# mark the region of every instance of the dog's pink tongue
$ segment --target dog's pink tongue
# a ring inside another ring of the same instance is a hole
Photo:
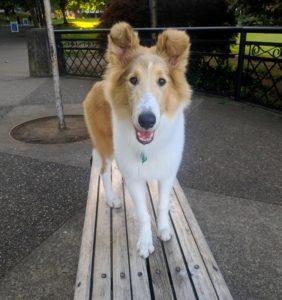
[[[138,135],[141,139],[146,140],[151,139],[153,135],[153,131],[140,131],[139,130]]]

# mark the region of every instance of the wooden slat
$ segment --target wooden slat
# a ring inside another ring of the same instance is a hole
[[[187,299],[191,300],[196,299],[186,267],[186,265],[183,259],[181,251],[176,237],[177,233],[170,223],[173,235],[171,240],[163,243],[169,267],[172,280],[174,286],[175,294],[177,299]],[[153,205],[154,207],[154,211],[157,212],[158,194],[158,186],[156,181],[149,183],[149,187]]]
[[[131,298],[130,279],[130,275],[128,257],[127,239],[125,217],[125,212],[124,207],[117,209],[112,209],[112,225],[113,247],[113,298],[118,300],[122,299],[126,300]],[[120,173],[117,169],[117,165],[113,164],[112,173],[113,183],[113,187],[116,194],[119,198],[124,204],[123,197],[123,189],[122,178]]]
[[[93,166],[91,171],[87,203],[86,207],[84,224],[83,229],[81,244],[79,260],[75,287],[74,300],[89,300],[90,286],[91,282],[92,264],[92,260],[93,246],[96,215],[96,211],[98,194],[98,176],[97,172]]]
[[[111,210],[106,204],[104,188],[102,183],[100,179],[99,194],[98,217],[97,222],[95,242],[93,269],[92,295],[92,299],[111,299],[111,239],[110,235],[111,227]]]
[[[205,264],[210,276],[219,299],[226,300],[231,300],[233,299],[231,294],[221,273],[212,253],[207,243],[198,223],[190,206],[188,200],[185,195],[178,181],[175,184],[174,190],[178,200],[181,205],[187,221],[189,222],[189,226],[191,230]]]
[[[176,182],[172,195],[170,218],[174,235],[171,241],[163,243],[157,238],[156,222],[153,210],[157,211],[157,183],[149,183],[151,199],[149,206],[152,222],[155,251],[147,261],[143,259],[138,255],[136,247],[138,236],[138,226],[132,201],[129,196],[127,189],[125,187],[123,199],[123,185],[121,176],[115,165],[113,171],[113,182],[114,190],[123,201],[123,207],[112,211],[106,204],[103,184],[98,180],[98,176],[93,166],[91,172],[89,188],[77,275],[74,300],[89,300],[92,288],[92,299],[151,299],[151,292],[155,299],[209,299],[232,300],[232,297],[214,258],[203,235],[184,193],[178,182]],[[191,276],[187,273],[186,262],[189,269]],[[180,272],[177,272],[176,267],[180,267]],[[198,297],[193,296],[195,291]],[[92,261],[94,250],[94,262]],[[190,281],[193,280],[193,288]]]
[[[166,261],[162,247],[161,241],[157,238],[157,230],[156,221],[154,217],[154,213],[151,204],[149,192],[148,193],[148,209],[150,213],[154,247],[155,247],[155,252],[149,256],[149,260],[150,268],[151,275],[155,298],[158,299],[174,299],[173,292],[168,275],[170,270],[167,268]]]
[[[125,202],[124,202],[126,213],[127,230],[128,238],[128,247],[130,262],[131,279],[132,291],[132,298],[138,300],[151,299],[147,270],[146,265],[146,261],[138,255],[136,246],[138,237],[138,226],[133,204],[128,191],[125,187],[124,191],[125,195]]]
[[[170,214],[173,223],[178,235],[180,244],[184,254],[189,270],[191,274],[195,289],[199,298],[199,299],[212,300],[218,299],[212,283],[201,256],[198,250],[198,248],[191,231],[176,197],[174,193],[172,193]]]

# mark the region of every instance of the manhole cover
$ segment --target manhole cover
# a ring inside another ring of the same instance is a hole
[[[45,117],[32,120],[18,125],[11,130],[10,135],[15,139],[26,143],[39,144],[59,144],[75,142],[87,139],[89,136],[85,124],[83,115],[67,115],[65,117],[66,129],[62,130],[59,130],[58,123],[58,118],[55,116]]]

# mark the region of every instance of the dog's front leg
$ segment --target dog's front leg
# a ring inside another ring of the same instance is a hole
[[[170,240],[172,235],[171,233],[171,229],[169,223],[169,219],[170,199],[170,195],[175,177],[171,177],[164,179],[160,180],[158,184],[159,192],[158,214],[158,235],[161,240],[166,241]]]
[[[140,256],[144,258],[148,257],[150,253],[154,252],[153,240],[152,238],[151,223],[149,214],[147,208],[147,193],[146,182],[137,180],[126,179],[126,183],[128,187],[129,192],[134,202],[135,208],[137,213],[137,217],[139,222],[139,237],[137,245],[137,248]]]

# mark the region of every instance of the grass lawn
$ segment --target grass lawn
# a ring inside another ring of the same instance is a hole
[[[100,19],[94,18],[88,18],[86,19],[67,19],[68,23],[69,24],[63,24],[63,19],[53,20],[53,24],[56,30],[57,29],[94,29],[98,27],[100,23]]]
[[[246,37],[247,42],[248,41],[265,42],[282,43],[282,34],[270,33],[248,33]],[[232,46],[231,48],[231,52],[235,54],[238,54],[239,50],[240,35],[239,33],[236,39],[236,45]],[[270,46],[261,46],[264,51],[268,51],[266,50],[273,48]],[[245,54],[248,54],[249,50],[249,47],[246,47],[245,50]],[[261,56],[269,56],[267,55],[269,54],[265,53]]]
[[[65,29],[94,29],[98,27],[100,23],[100,19],[94,18],[89,18],[85,19],[66,19],[68,20],[68,24],[63,24],[63,19],[55,20],[53,20],[54,29],[56,30]],[[65,34],[64,33],[63,38],[74,39],[91,39],[95,38],[98,34],[88,33],[84,33],[82,34]]]

